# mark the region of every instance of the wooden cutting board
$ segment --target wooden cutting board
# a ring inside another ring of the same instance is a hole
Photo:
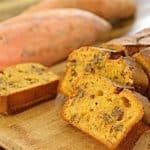
[[[84,134],[78,130],[72,127],[66,123],[61,119],[61,107],[63,102],[61,96],[58,96],[56,99],[43,103],[28,110],[13,116],[0,116],[0,145],[5,148],[9,150],[106,150],[106,148],[101,144],[95,140]],[[64,63],[63,63],[52,68],[52,70],[59,74],[63,72],[62,71],[64,67]]]
[[[89,136],[83,133],[79,130],[73,127],[62,120],[61,115],[61,110],[63,103],[62,96],[58,95],[57,98],[41,104],[23,112],[12,116],[0,116],[0,146],[6,149],[11,150],[107,150],[107,148],[103,145]],[[51,68],[56,74],[62,75],[65,63],[60,64],[55,66]],[[123,142],[126,143],[123,147],[117,148],[120,150],[128,150],[129,144],[136,135],[135,135],[133,131],[132,136]],[[142,130],[139,129],[140,132],[146,129],[142,128]]]

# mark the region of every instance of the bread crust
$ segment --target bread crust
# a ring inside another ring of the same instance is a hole
[[[149,79],[150,82],[150,47],[147,48],[142,50],[138,53],[134,54],[133,56],[137,62],[141,65],[147,75]],[[147,90],[147,95],[149,99],[150,97],[150,83]]]
[[[8,115],[17,113],[22,111],[33,106],[34,105],[40,103],[40,102],[48,100],[55,97],[57,93],[57,90],[58,80],[56,80],[45,84],[37,86],[23,90],[10,94],[9,94],[5,96],[0,96],[0,113],[5,114],[3,115]]]
[[[133,92],[136,96],[139,101],[140,99],[141,104],[142,103],[144,111],[143,122],[148,125],[150,126],[150,103],[148,99],[146,99],[148,98],[144,96],[139,93],[138,93],[134,91]]]
[[[8,67],[1,71],[0,74],[1,88],[0,86],[1,91],[0,96],[0,113],[5,115],[12,114],[22,111],[38,103],[55,97],[57,93],[57,88],[59,80],[59,77],[50,71],[49,68],[37,63],[27,63],[23,64],[20,64]]]
[[[119,50],[120,49],[124,50],[126,55],[129,56],[131,56],[136,53],[145,48],[150,47],[150,28],[146,28],[148,29],[145,29],[131,36],[122,37],[120,38],[114,39],[108,42],[101,45],[99,46],[101,47]]]
[[[134,58],[128,57],[124,57],[123,59],[125,60],[128,65],[128,66],[131,70],[132,71],[132,75],[134,83],[133,82],[133,87],[135,87],[135,90],[144,94],[145,94],[145,93],[147,90],[149,83],[148,77],[147,76],[140,65],[138,63],[137,64],[135,60],[132,59]]]

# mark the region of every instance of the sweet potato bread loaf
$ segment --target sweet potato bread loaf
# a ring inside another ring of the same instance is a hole
[[[139,139],[135,145],[136,146],[132,149],[134,150],[149,150],[150,148],[150,130],[148,131],[146,131]]]
[[[141,97],[135,92],[126,89],[122,89],[122,91],[118,90],[119,89],[111,80],[95,75],[84,75],[77,79],[76,85],[73,86],[74,91],[67,101],[65,103],[63,109],[63,115],[64,119],[74,126],[80,129],[84,132],[89,134],[107,146],[108,148],[113,149],[117,147],[120,143],[126,136],[135,124],[141,120],[143,116],[143,107],[140,101]]]
[[[58,78],[58,76],[51,72],[48,68],[36,63],[26,63],[24,64],[17,64],[19,65],[9,67],[0,72],[0,113],[6,114],[10,114],[15,113],[35,104],[41,101],[43,101],[55,97],[57,92]]]
[[[148,29],[145,29],[133,35],[128,36],[115,39],[112,40],[106,43],[101,44],[100,47],[106,48],[119,51],[122,50],[124,50],[126,55],[128,56],[128,55],[130,56],[138,52],[144,48],[150,47],[150,28],[146,28]]]
[[[147,90],[148,84],[148,79],[145,73],[142,69],[140,65],[139,65],[130,57],[121,57],[121,55],[123,55],[121,51],[119,52],[112,51],[100,48],[92,47],[84,47],[79,49],[72,52],[68,59],[68,63],[67,65],[65,74],[63,79],[60,85],[60,90],[63,94],[68,95],[72,92],[72,87],[75,82],[76,78],[82,75],[91,74],[96,74],[110,79],[123,86],[134,89],[143,93]]]
[[[136,10],[136,5],[134,1],[134,0],[96,0],[43,0],[38,4],[29,8],[30,9],[25,12],[26,13],[36,12],[48,9],[57,8],[77,8],[82,9],[93,12],[94,13],[104,18],[109,19],[120,19],[127,18],[134,15]]]
[[[23,15],[9,20],[0,24],[0,51],[1,49],[0,58],[0,69],[9,65],[14,64],[25,62],[38,62],[47,65],[51,65],[61,60],[65,59],[72,50],[80,47],[84,45],[89,45],[93,43],[98,40],[102,33],[108,32],[111,28],[110,24],[101,18],[89,12],[75,9],[54,9],[56,10],[51,10],[38,13]]]

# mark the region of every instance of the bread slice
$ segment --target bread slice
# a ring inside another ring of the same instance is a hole
[[[146,131],[139,139],[135,145],[136,146],[132,149],[134,150],[150,150],[150,130],[148,131]]]
[[[141,96],[140,98],[136,93],[131,91],[127,89],[122,89],[114,85],[112,81],[103,77],[92,75],[84,75],[77,79],[77,83],[74,87],[74,92],[65,103],[63,109],[63,115],[64,119],[74,126],[80,129],[84,132],[87,133],[98,140],[104,144],[109,148],[112,149],[116,148],[131,129],[137,123],[142,119],[143,115],[143,107],[140,101]]]
[[[76,78],[79,76],[89,74],[96,74],[100,76],[103,76],[112,80],[123,86],[127,86],[130,88],[134,88],[134,86],[137,91],[139,91],[143,93],[147,90],[148,84],[148,79],[145,73],[139,65],[130,57],[122,57],[120,56],[124,54],[121,51],[117,52],[112,51],[104,49],[91,47],[83,47],[83,48],[76,50],[69,56],[66,71],[63,79],[60,85],[59,90],[65,95],[69,95],[72,91],[72,87],[75,82]]]
[[[30,106],[44,100],[55,97],[56,95],[57,88],[58,82],[58,76],[51,72],[48,68],[43,66],[43,65],[35,63],[26,63],[24,64],[17,64],[19,65],[9,67],[0,72],[0,78],[0,113],[7,114],[11,114],[16,112],[21,111]]]
[[[150,47],[150,28],[146,28],[148,29],[145,29],[131,36],[122,37],[120,38],[114,39],[106,43],[101,44],[100,47],[110,49],[117,51],[124,50],[126,55],[128,56],[132,56],[134,54],[138,52],[144,48]]]

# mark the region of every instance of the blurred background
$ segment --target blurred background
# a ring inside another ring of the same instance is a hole
[[[135,19],[135,22],[133,22],[133,26],[131,27],[131,31],[128,33],[131,34],[137,32],[145,28],[146,28],[150,27],[150,1],[148,0],[136,0],[137,6],[137,11]]]
[[[135,0],[137,4],[137,10],[135,18],[131,18],[124,20],[120,20],[122,21],[115,22],[114,26],[114,30],[112,34],[109,38],[117,37],[126,34],[132,34],[144,28],[150,27],[150,0]],[[33,5],[37,4],[43,0],[0,0],[0,21],[3,21],[9,18],[17,15],[24,11]]]

